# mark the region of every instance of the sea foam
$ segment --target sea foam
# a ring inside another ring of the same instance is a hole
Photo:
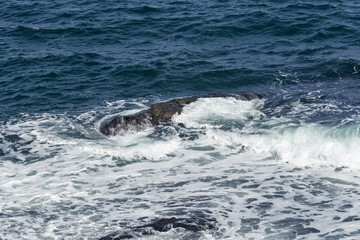
[[[7,216],[0,229],[8,237],[20,239],[24,236],[41,239],[65,237],[95,239],[114,231],[120,231],[148,223],[154,218],[168,216],[192,217],[198,214],[208,214],[218,222],[215,231],[207,231],[198,235],[179,230],[157,235],[172,238],[180,235],[198,239],[251,237],[262,238],[266,232],[269,238],[281,238],[295,231],[326,231],[329,227],[322,224],[324,220],[331,223],[331,229],[341,227],[344,233],[354,232],[356,227],[346,226],[332,218],[350,221],[349,214],[344,209],[355,208],[354,197],[356,198],[358,163],[359,126],[353,118],[331,126],[314,122],[294,121],[295,114],[273,117],[266,108],[266,99],[249,101],[243,101],[232,98],[204,98],[185,106],[182,113],[173,117],[173,125],[151,127],[145,130],[112,137],[104,137],[96,130],[103,117],[103,113],[93,110],[76,117],[55,114],[27,115],[21,120],[8,122],[1,126],[2,151],[6,154],[1,158],[0,179],[2,192],[0,202],[1,212]],[[117,108],[120,114],[130,114],[140,109]],[[322,209],[326,209],[326,215],[322,214]]]

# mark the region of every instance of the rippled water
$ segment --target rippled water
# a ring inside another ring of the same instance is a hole
[[[98,239],[115,232],[128,232],[139,238],[162,239],[355,239],[360,236],[359,174],[360,170],[359,130],[360,126],[359,63],[360,50],[359,5],[356,1],[295,1],[291,3],[272,1],[253,2],[247,1],[100,1],[5,1],[0,10],[0,239]],[[198,95],[210,92],[234,93],[240,91],[260,94],[262,99],[243,101],[232,98],[202,98],[184,107],[182,114],[174,116],[171,124],[110,137],[103,136],[98,129],[103,122],[115,116],[133,114],[149,108],[152,104],[178,97]],[[149,224],[156,219],[172,217],[212,219],[215,227],[198,233],[179,228],[149,236],[137,236],[133,227]]]

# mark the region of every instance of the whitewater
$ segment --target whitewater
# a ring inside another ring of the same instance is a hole
[[[104,113],[132,114],[147,108],[146,101],[124,101],[108,102],[101,108],[75,116],[49,114],[25,115],[19,120],[9,121],[1,127],[2,152],[6,153],[1,164],[1,207],[2,222],[1,231],[5,239],[97,239],[113,232],[125,230],[164,216],[207,216],[216,220],[215,229],[192,233],[177,229],[155,235],[149,238],[212,239],[233,239],[238,237],[247,239],[328,238],[358,235],[359,187],[359,121],[349,116],[338,122],[325,123],[301,119],[307,113],[306,119],[319,112],[332,113],[339,107],[308,94],[306,95],[315,102],[290,101],[276,106],[267,98],[244,101],[230,97],[218,98],[202,98],[184,107],[183,112],[173,116],[173,124],[150,127],[146,130],[108,137],[102,135],[98,130],[103,119],[114,115]]]
[[[172,0],[141,1],[137,0],[76,1],[70,0],[35,1],[3,0],[0,10],[0,240],[24,239],[55,240],[89,239],[94,240],[112,240],[129,237],[136,239],[260,239],[272,240],[287,239],[360,239],[360,233],[360,80],[360,2],[353,0],[316,1],[300,0],[285,2],[268,0],[258,1],[220,0],[216,1]],[[147,112],[155,104],[176,99],[205,96],[211,93],[212,98],[196,98],[165,124],[130,128],[112,136],[105,136],[100,129],[113,118]],[[243,101],[231,95],[240,92],[254,94],[258,99]]]

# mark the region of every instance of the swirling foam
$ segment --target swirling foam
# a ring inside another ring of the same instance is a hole
[[[218,221],[216,229],[199,235],[181,232],[194,239],[251,237],[288,238],[294,231],[303,232],[310,231],[326,234],[329,228],[334,229],[341,228],[344,235],[354,232],[356,227],[342,223],[355,218],[347,209],[355,210],[358,187],[358,165],[357,161],[359,137],[358,124],[350,119],[340,125],[331,126],[293,121],[292,116],[273,117],[265,113],[265,100],[242,101],[231,98],[204,98],[185,106],[181,115],[174,116],[174,125],[154,127],[140,132],[105,138],[96,130],[102,117],[96,110],[76,117],[48,114],[33,116],[25,115],[23,120],[8,122],[1,126],[1,136],[3,156],[1,160],[0,175],[2,225],[0,229],[4,237],[22,239],[27,238],[48,239],[65,238],[85,238],[95,239],[112,232],[147,223],[156,217],[177,216],[185,217],[203,213],[209,214]],[[178,230],[154,236],[173,238],[179,235]],[[123,115],[127,109],[119,108]],[[324,218],[329,225],[323,226]]]

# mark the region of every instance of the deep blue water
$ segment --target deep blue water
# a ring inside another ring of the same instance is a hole
[[[266,94],[270,85],[278,83],[283,71],[289,75],[284,84],[294,81],[337,81],[341,78],[358,79],[360,37],[358,3],[354,1],[298,1],[290,3],[274,1],[263,1],[259,3],[244,1],[157,1],[153,2],[133,1],[25,1],[7,1],[2,4],[0,24],[1,37],[0,56],[1,109],[6,118],[22,112],[66,112],[81,111],[102,105],[104,101],[123,99],[160,97],[164,98],[210,92],[230,92],[238,90],[247,90]]]
[[[0,3],[0,165],[2,176],[0,186],[0,221],[4,221],[0,239],[79,239],[98,238],[119,229],[119,224],[106,225],[110,218],[106,216],[107,207],[99,207],[100,198],[119,213],[113,218],[131,225],[128,220],[142,222],[142,214],[128,209],[146,209],[149,218],[171,216],[172,207],[159,203],[153,199],[165,185],[155,183],[144,198],[151,203],[142,205],[135,200],[123,208],[114,203],[113,188],[117,189],[115,194],[130,194],[132,188],[149,188],[142,185],[142,181],[158,181],[153,178],[166,172],[165,181],[176,181],[172,176],[191,181],[203,172],[210,176],[239,176],[229,170],[237,168],[236,156],[244,168],[257,159],[271,159],[276,163],[255,165],[258,170],[244,170],[250,179],[253,171],[260,185],[266,178],[263,172],[270,171],[279,178],[292,169],[304,169],[290,180],[281,183],[291,188],[277,194],[285,195],[284,205],[295,203],[306,207],[293,212],[290,217],[278,206],[269,219],[265,212],[275,203],[252,206],[257,215],[251,222],[226,216],[221,213],[226,208],[213,192],[207,202],[218,222],[217,229],[202,235],[167,235],[162,238],[181,236],[192,238],[250,238],[283,239],[300,237],[292,232],[312,226],[299,234],[313,239],[359,237],[360,228],[344,223],[334,223],[334,218],[342,222],[350,213],[360,219],[360,203],[351,203],[351,198],[359,198],[359,157],[357,148],[360,141],[360,3],[352,0],[318,1],[240,1],[235,0],[201,1],[114,1],[59,0],[49,1],[10,1]],[[249,106],[234,102],[200,103],[179,121],[186,121],[185,129],[158,129],[139,137],[129,136],[125,139],[107,139],[98,132],[98,124],[114,115],[131,113],[148,108],[151,104],[175,98],[215,92],[232,93],[240,91],[255,93],[264,96],[262,102]],[[336,216],[322,212],[321,218],[293,222],[291,217],[299,216],[301,211],[317,212],[327,208],[323,205],[328,200]],[[124,180],[129,188],[124,190],[120,177],[108,177],[115,166],[114,172],[128,171],[129,165],[140,171],[132,177],[141,180]],[[224,165],[221,174],[202,168],[207,161],[223,161],[227,159],[234,164]],[[161,198],[173,199],[197,189],[197,184]],[[215,182],[208,186],[221,188],[218,195],[231,197],[233,192],[227,192],[228,186]],[[319,203],[308,203],[298,189],[306,189],[310,197],[319,197]],[[221,124],[229,136],[222,140],[212,130]],[[45,191],[43,196],[39,193],[18,193],[18,186],[24,191],[30,186]],[[73,219],[67,225],[60,215],[86,220],[82,223]],[[77,194],[77,199],[91,197],[87,202],[71,202],[71,196]],[[252,208],[234,207],[233,211],[240,215]],[[277,187],[265,186],[261,191],[241,194],[257,194]],[[232,115],[238,107],[246,109],[247,113]],[[91,179],[96,179],[105,183],[94,186]],[[49,186],[37,185],[39,181],[50,181]],[[200,107],[215,104],[213,108],[202,111]],[[203,135],[212,140],[208,143],[200,139]],[[27,176],[40,176],[33,183]],[[328,176],[335,172],[340,175],[329,180]],[[347,195],[346,199],[338,200],[336,195]],[[189,170],[182,162],[183,157],[189,165]],[[63,170],[57,176],[55,166]],[[72,206],[83,211],[71,212]],[[98,173],[97,178],[92,175],[91,169]],[[346,179],[346,190],[340,188]],[[225,125],[240,120],[241,124]],[[183,202],[194,201],[184,196]],[[52,181],[59,182],[60,186],[51,185]],[[191,172],[192,163],[198,172]],[[86,208],[97,204],[99,209]],[[76,185],[73,190],[68,190],[71,184]],[[349,214],[347,209],[343,203],[349,203]],[[155,164],[165,162],[160,168]],[[89,174],[82,177],[82,170]],[[270,144],[264,149],[262,143]],[[196,114],[196,119],[188,119]],[[64,174],[74,171],[74,175]],[[40,174],[42,168],[47,172]]]

